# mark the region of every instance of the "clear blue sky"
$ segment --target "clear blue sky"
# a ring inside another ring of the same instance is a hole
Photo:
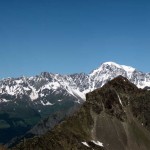
[[[121,64],[130,65],[145,72],[150,72],[150,0],[1,0],[0,3],[0,78],[5,77],[17,77],[21,75],[29,76],[38,74],[43,71],[66,74],[70,73],[81,72],[87,73],[96,68],[103,62],[108,61],[114,61]]]

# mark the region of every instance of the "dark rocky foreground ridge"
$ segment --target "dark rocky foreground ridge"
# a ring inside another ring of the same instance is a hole
[[[83,105],[80,110],[71,117],[60,123],[59,125],[55,126],[53,130],[47,132],[40,137],[35,137],[30,139],[26,139],[22,140],[19,144],[12,148],[14,150],[93,150],[91,149],[98,150],[150,150],[150,91],[139,89],[133,84],[129,82],[125,77],[119,76],[106,84],[101,88],[94,91],[86,95],[86,101]]]

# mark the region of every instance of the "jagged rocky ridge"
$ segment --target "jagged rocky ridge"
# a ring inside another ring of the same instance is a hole
[[[0,136],[0,143],[5,143],[7,142],[16,136],[22,135],[32,128],[34,125],[42,119],[49,116],[52,122],[50,126],[45,125],[45,127],[39,131],[35,130],[36,126],[32,132],[34,134],[42,134],[51,128],[71,112],[77,108],[81,104],[85,101],[85,94],[104,85],[109,81],[120,75],[121,75],[129,79],[129,80],[140,88],[149,89],[150,85],[150,73],[143,73],[131,67],[117,64],[113,62],[105,62],[100,67],[93,71],[89,74],[82,73],[69,75],[63,75],[44,72],[34,77],[28,77],[12,78],[4,79],[0,81],[0,134],[4,136]],[[55,120],[53,120],[57,114],[63,114]]]
[[[52,150],[59,150],[57,149],[66,150],[76,150],[80,149],[85,150],[140,150],[149,150],[150,148],[150,91],[146,90],[139,89],[127,79],[121,76],[119,76],[106,84],[101,88],[87,94],[86,97],[86,101],[78,112],[76,112],[73,116],[68,118],[54,128],[53,130],[49,131],[40,137],[36,137],[29,139],[25,139],[19,144],[12,148],[14,150],[19,150],[17,149],[26,150],[39,150],[43,149]]]
[[[125,77],[140,88],[149,87],[150,87],[150,73],[144,73],[135,69],[131,67],[117,64],[113,62],[107,62],[102,64],[99,68],[93,71],[89,74],[81,73],[77,74],[79,73],[68,75],[63,75],[44,72],[34,77],[30,77],[10,78],[4,79],[0,81],[0,98],[1,102],[10,102],[8,101],[19,97],[20,99],[24,95],[28,96],[30,100],[43,105],[53,105],[54,103],[55,102],[50,102],[46,100],[45,100],[46,95],[62,93],[65,95],[70,95],[74,97],[80,101],[80,99],[85,99],[85,93],[87,93],[95,89],[103,86],[107,81],[111,80],[119,75],[121,75]],[[6,95],[10,95],[11,97],[9,100],[6,96]],[[57,101],[61,101],[61,98],[60,100]]]

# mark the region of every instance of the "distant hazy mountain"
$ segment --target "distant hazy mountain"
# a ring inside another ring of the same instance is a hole
[[[119,76],[106,84],[101,88],[87,94],[86,97],[86,102],[82,105],[80,110],[73,115],[73,116],[66,119],[58,125],[53,128],[52,130],[47,132],[43,135],[39,137],[35,137],[30,139],[25,139],[14,147],[13,150],[18,150],[20,149],[29,150],[90,150],[94,149],[95,150],[149,150],[150,148],[150,91],[141,89],[139,89],[125,78],[121,76]]]
[[[83,73],[79,73],[68,75],[63,75],[44,72],[39,75],[32,77],[8,78],[0,81],[0,134],[5,135],[0,137],[0,142],[4,143],[8,141],[15,136],[18,136],[23,134],[37,123],[41,119],[50,116],[54,116],[58,114],[62,114],[60,118],[61,119],[77,108],[81,104],[85,101],[85,94],[96,89],[101,87],[110,80],[111,80],[120,75],[124,76],[137,86],[137,87],[142,88],[149,89],[150,85],[150,73],[144,73],[139,71],[134,68],[127,66],[117,64],[113,62],[104,63],[98,68],[88,74]],[[58,120],[53,122],[59,122],[59,118]],[[52,122],[53,126],[56,124]]]

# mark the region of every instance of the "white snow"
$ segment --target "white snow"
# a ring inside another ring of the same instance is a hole
[[[36,90],[32,88],[32,91],[30,95],[31,100],[35,100],[39,97],[37,91]]]
[[[40,97],[44,97],[45,95],[46,94],[40,93]]]
[[[27,88],[29,87],[24,87],[24,90],[28,91],[32,89]]]
[[[72,92],[74,96],[76,96],[81,97],[84,101],[86,99],[85,96],[85,94],[81,92],[77,89],[73,89]]]
[[[82,144],[88,147],[90,147],[87,142],[81,142]]]
[[[120,65],[114,62],[106,62],[104,63],[97,69],[93,71],[90,75],[91,76],[95,76],[97,73],[97,75],[106,70],[104,70],[104,69],[106,65],[111,66],[115,66],[117,68],[124,70],[127,74],[127,76],[131,77],[132,74],[136,69],[132,67],[123,65]],[[107,75],[106,73],[105,75]],[[105,78],[107,78],[106,76]],[[110,77],[110,74],[109,75]]]
[[[10,95],[14,95],[14,93],[12,87],[9,87],[8,84],[5,88],[6,92]]]
[[[99,147],[104,147],[102,142],[92,140],[92,142],[96,145],[101,146]]]
[[[134,72],[136,69],[132,67],[123,65],[120,66],[126,71],[129,72]]]
[[[132,72],[135,71],[135,68],[134,68],[130,66],[121,65],[114,62],[106,62],[102,64],[106,65],[115,66],[118,68],[124,69],[124,70],[128,72]]]
[[[146,87],[150,87],[150,81],[144,81],[141,83],[138,82],[137,85],[138,88],[142,88],[142,89]]]
[[[41,104],[45,106],[51,105],[55,105],[49,102],[43,103],[45,102],[41,101]]]
[[[21,80],[19,80],[14,81],[18,84],[19,84],[24,82],[20,79]]]
[[[55,90],[60,87],[60,84],[57,82],[53,82],[49,83],[45,85],[44,85],[42,89],[54,89]]]
[[[121,65],[118,64],[114,62],[106,62],[102,64],[106,65],[110,65],[111,66],[112,65],[118,67],[116,68],[121,68]]]
[[[57,100],[60,102],[63,100],[61,99]]]
[[[5,99],[5,98],[1,98],[3,99],[0,99],[0,102],[5,102],[3,103],[8,102],[10,101]]]
[[[123,106],[122,102],[120,98],[119,94],[117,94],[120,104]]]

